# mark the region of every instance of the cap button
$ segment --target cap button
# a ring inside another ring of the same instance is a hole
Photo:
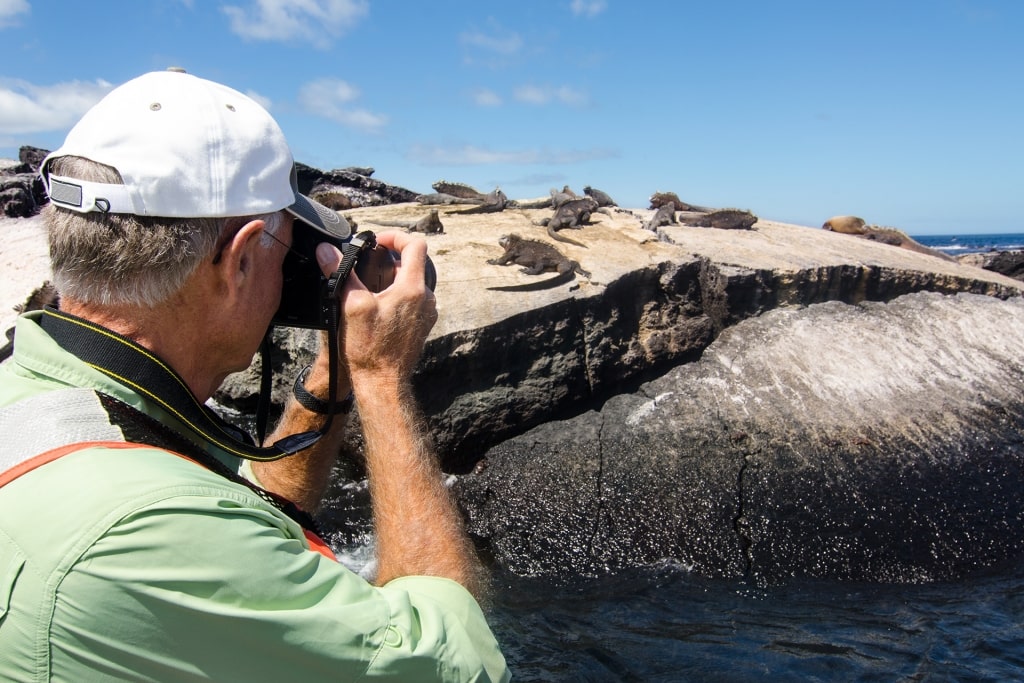
[[[170,72],[182,73],[186,73],[186,71],[183,67],[175,66],[171,66],[166,69],[166,70]]]

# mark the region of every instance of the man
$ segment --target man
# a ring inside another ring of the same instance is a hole
[[[82,118],[40,170],[52,198],[46,214],[54,281],[61,295],[60,309],[26,313],[17,322],[14,356],[0,367],[0,606],[0,680],[306,681],[327,680],[506,680],[509,672],[474,596],[482,591],[479,567],[417,414],[410,388],[412,370],[436,317],[435,298],[424,284],[426,242],[403,233],[380,234],[377,241],[402,255],[393,286],[375,294],[350,275],[341,290],[340,364],[333,395],[358,401],[375,524],[377,560],[375,586],[342,567],[303,524],[319,503],[341,441],[344,419],[327,420],[350,405],[342,399],[330,406],[330,354],[325,348],[299,380],[277,428],[264,445],[247,444],[203,406],[227,374],[248,367],[281,302],[282,266],[299,229],[337,238],[349,232],[338,216],[297,193],[291,153],[277,124],[257,103],[232,89],[174,70],[144,75],[114,90]],[[342,253],[326,240],[315,251],[324,276],[337,270]],[[252,464],[248,482],[238,475],[243,460]]]

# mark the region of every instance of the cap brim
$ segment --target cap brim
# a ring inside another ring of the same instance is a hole
[[[298,219],[328,236],[340,239],[346,239],[351,236],[351,227],[346,219],[337,212],[303,195],[295,192],[295,202],[290,206],[286,210]]]

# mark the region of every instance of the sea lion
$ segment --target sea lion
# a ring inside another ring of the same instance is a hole
[[[862,218],[855,216],[834,216],[826,221],[822,226],[823,229],[846,234],[864,234],[867,232],[866,227],[866,222]]]

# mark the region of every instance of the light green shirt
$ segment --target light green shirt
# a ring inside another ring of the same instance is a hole
[[[15,681],[92,681],[96,680],[169,681],[296,681],[395,680],[508,681],[504,659],[477,603],[460,584],[435,577],[403,577],[379,588],[309,548],[300,526],[254,493],[182,457],[154,448],[90,448],[77,451],[28,473],[0,488],[0,679]],[[33,321],[39,314],[27,314],[18,320],[14,358],[0,366],[0,408],[46,390],[74,386],[102,390],[167,422],[171,421],[131,391],[65,353]],[[221,459],[238,467],[232,456],[220,453]]]

